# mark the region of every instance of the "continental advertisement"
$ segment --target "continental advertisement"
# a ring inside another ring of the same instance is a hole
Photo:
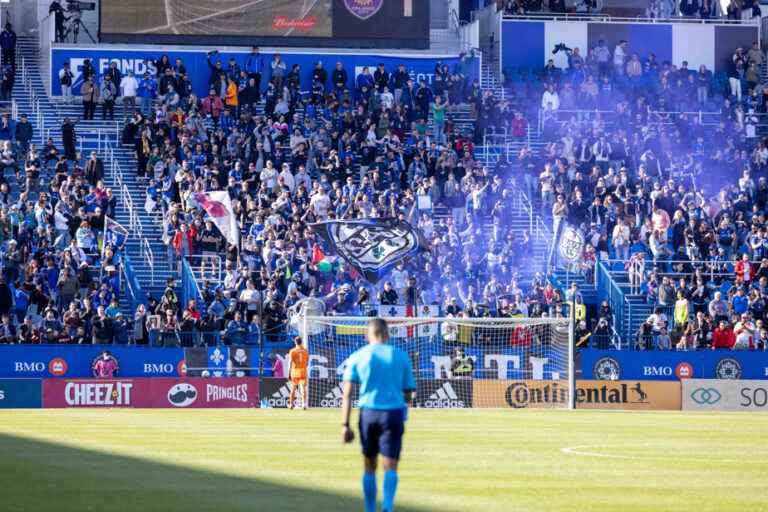
[[[768,381],[760,380],[725,380],[703,379],[687,379],[682,386],[682,410],[711,411],[768,411]]]
[[[591,381],[577,381],[576,398],[577,408],[584,409],[664,410],[681,410],[681,386],[679,382],[648,381]],[[473,389],[473,408],[544,408],[567,407],[568,399],[567,381],[524,380],[490,381],[475,381]]]

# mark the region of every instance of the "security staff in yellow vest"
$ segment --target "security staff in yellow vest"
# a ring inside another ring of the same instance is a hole
[[[464,379],[471,378],[474,367],[474,361],[472,357],[465,354],[461,347],[456,347],[454,356],[453,356],[451,364],[451,374],[453,378],[460,379]]]
[[[576,323],[586,320],[586,306],[583,302],[582,298],[578,295],[575,300],[575,317],[574,319]],[[568,304],[573,306],[573,303]],[[570,314],[570,310],[568,313]]]

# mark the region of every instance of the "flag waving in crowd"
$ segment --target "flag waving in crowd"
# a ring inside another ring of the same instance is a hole
[[[119,250],[123,248],[128,238],[128,230],[116,221],[109,217],[105,217],[102,252],[102,257],[105,248],[108,246],[112,246]]]
[[[239,242],[239,230],[229,194],[225,191],[213,191],[204,193],[197,193],[193,195],[194,199],[201,208],[204,209],[212,221],[217,227],[228,242],[233,245],[237,246]]]
[[[416,254],[421,250],[429,251],[429,244],[419,232],[405,220],[372,218],[363,220],[347,221],[332,221],[317,223],[311,226],[337,254],[365,276],[367,280],[374,283],[380,280],[398,261]]]

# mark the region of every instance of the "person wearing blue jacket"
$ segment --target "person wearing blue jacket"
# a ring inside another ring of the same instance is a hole
[[[10,65],[15,70],[16,66],[15,61],[16,46],[17,38],[16,33],[13,31],[11,23],[6,23],[5,28],[0,35],[0,50],[2,50],[2,65]]]
[[[139,83],[138,94],[141,100],[141,110],[143,114],[147,115],[151,114],[152,105],[157,93],[158,85],[156,79],[150,75],[147,70]]]

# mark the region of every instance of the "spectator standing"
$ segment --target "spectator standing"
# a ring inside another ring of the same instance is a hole
[[[68,117],[65,117],[61,127],[64,150],[64,156],[69,160],[76,161],[76,150],[77,138],[75,128],[75,123],[71,121]]]
[[[247,72],[248,78],[254,80],[253,85],[256,91],[255,103],[259,103],[261,100],[260,96],[262,75],[264,70],[264,58],[260,51],[258,46],[253,46],[251,52],[246,60],[245,67],[245,71]]]
[[[134,75],[133,70],[129,70],[128,74],[124,77],[122,79],[120,83],[121,94],[123,99],[123,113],[124,121],[132,114],[136,107],[136,97],[138,92],[139,84]]]
[[[26,154],[29,151],[30,143],[33,137],[33,131],[31,123],[28,122],[28,116],[25,114],[21,114],[19,122],[16,124],[15,133],[15,137],[19,150],[22,154]]]
[[[83,105],[83,120],[92,120],[95,114],[96,104],[99,98],[99,89],[94,82],[93,77],[88,77],[81,86],[81,94]]]
[[[143,77],[139,83],[138,90],[138,94],[141,100],[141,108],[142,112],[145,116],[150,114],[152,109],[152,105],[157,94],[158,85],[156,80],[148,71],[144,73]]]
[[[100,89],[99,95],[102,102],[102,119],[106,120],[108,114],[110,119],[114,119],[114,108],[117,95],[117,87],[115,83],[113,83],[111,75],[108,74],[104,76]]]
[[[72,103],[73,99],[72,92],[72,86],[74,78],[69,62],[65,62],[62,68],[58,74],[64,102],[68,104]]]
[[[626,58],[627,52],[626,54],[627,40],[621,40],[616,46],[614,50],[613,58],[614,72],[616,76],[623,76],[624,74]]]
[[[16,67],[16,50],[17,38],[16,34],[13,30],[11,23],[6,23],[4,29],[0,35],[0,48],[2,51],[2,65],[9,66],[15,71]]]

